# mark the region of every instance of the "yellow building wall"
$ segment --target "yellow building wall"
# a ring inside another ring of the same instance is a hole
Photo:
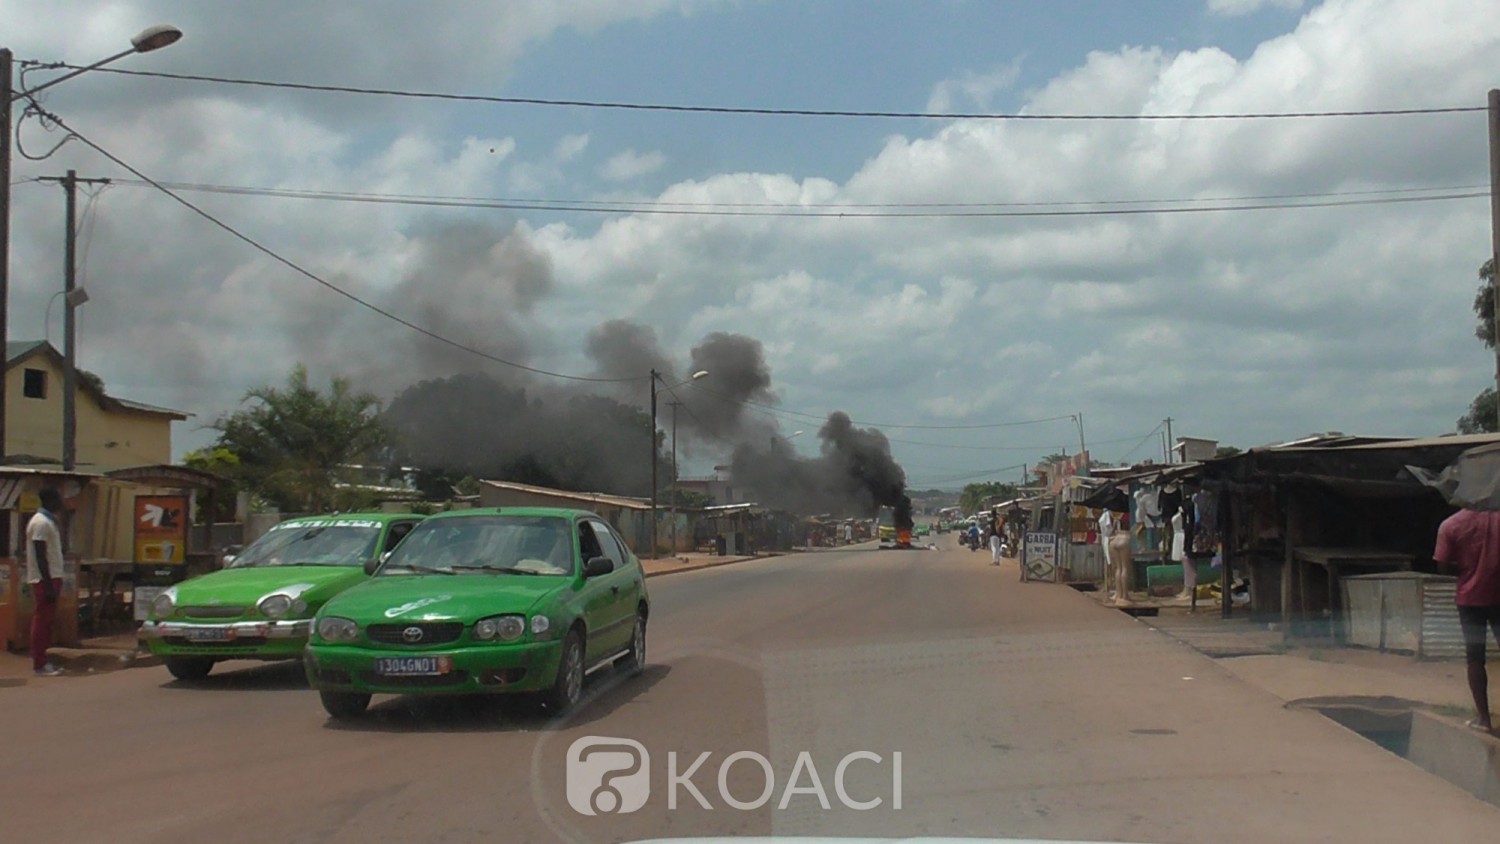
[[[103,471],[134,466],[171,463],[171,418],[129,411],[106,411],[87,390],[79,387],[75,404],[77,421],[77,465],[81,471]],[[24,454],[60,460],[62,451],[62,422],[63,370],[47,354],[36,354],[10,368],[5,377],[6,409],[5,454]],[[40,369],[47,372],[45,398],[27,398],[24,393],[24,369]]]

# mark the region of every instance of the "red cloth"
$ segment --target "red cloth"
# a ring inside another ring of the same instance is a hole
[[[1446,519],[1439,527],[1434,555],[1436,561],[1455,565],[1458,570],[1456,603],[1460,606],[1477,607],[1500,607],[1500,512],[1486,512],[1463,510]]]
[[[54,600],[48,600],[40,581],[33,584],[34,610],[30,631],[30,647],[34,669],[41,670],[48,662],[47,651],[51,644],[53,626],[57,605],[56,596],[60,596],[62,589],[62,579],[55,577],[51,579],[54,589]]]

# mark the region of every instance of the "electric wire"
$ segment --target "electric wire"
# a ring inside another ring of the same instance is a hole
[[[908,111],[725,106],[528,97],[513,97],[356,86],[276,81],[260,79],[113,68],[93,68],[93,72],[135,77],[273,89],[461,102],[577,108],[709,114],[775,116],[947,120],[1060,121],[1162,121],[1173,120],[1212,121],[1436,115],[1483,112],[1487,106],[1463,106],[1333,110],[1319,111],[1145,114],[1064,113],[1052,114],[976,112],[933,113]],[[27,69],[83,69],[83,66],[60,62],[45,63],[29,60],[20,62]]]
[[[46,115],[49,120],[69,132],[71,136],[139,179],[151,184],[168,197],[218,228],[277,262],[332,292],[405,327],[450,347],[498,364],[540,375],[575,381],[621,383],[645,380],[649,375],[636,378],[609,378],[591,377],[555,372],[508,360],[451,339],[398,315],[330,282],[211,214],[159,183],[79,132],[54,115]]]
[[[1057,218],[1231,212],[1328,208],[1448,201],[1489,197],[1489,191],[1469,191],[1413,195],[1409,193],[1337,199],[1354,193],[1330,193],[1312,201],[1276,202],[1253,200],[1217,205],[1167,205],[1143,208],[1139,203],[1151,201],[1125,200],[1135,204],[1112,208],[1053,208],[1049,210],[1023,209],[998,203],[987,207],[971,206],[963,210],[915,210],[934,207],[922,204],[902,206],[908,210],[859,210],[854,206],[828,206],[827,211],[805,206],[786,206],[777,211],[727,206],[680,207],[671,203],[658,205],[630,202],[577,201],[455,198],[329,192],[161,182],[137,185],[131,180],[119,180],[125,185],[224,194],[385,205],[600,214],[630,214],[695,217],[872,219],[991,218]],[[1101,201],[1095,203],[1064,202],[1059,205],[1109,204]]]

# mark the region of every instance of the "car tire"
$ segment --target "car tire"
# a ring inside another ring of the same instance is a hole
[[[620,659],[619,667],[627,676],[634,677],[639,675],[644,671],[646,658],[646,632],[647,620],[644,612],[638,612],[629,651]]]
[[[552,687],[541,696],[541,703],[556,716],[566,712],[576,704],[581,696],[584,674],[584,655],[583,636],[575,630],[570,632],[564,640],[559,658],[557,670]]]
[[[178,680],[190,681],[204,679],[211,671],[215,661],[211,658],[203,657],[165,657],[164,662],[165,666],[171,675]]]
[[[371,700],[371,695],[361,693],[320,691],[320,698],[323,708],[332,718],[343,720],[356,718],[364,714]]]

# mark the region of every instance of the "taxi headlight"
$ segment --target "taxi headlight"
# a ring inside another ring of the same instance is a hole
[[[480,641],[513,641],[520,638],[525,633],[525,622],[523,616],[513,615],[502,615],[481,619],[474,624],[473,631],[473,637]]]
[[[273,594],[262,599],[258,605],[259,612],[268,618],[277,619],[282,617],[291,609],[292,601],[287,595]]]
[[[332,616],[319,619],[317,623],[317,633],[320,638],[329,642],[352,642],[358,638],[358,624],[350,619]]]
[[[168,592],[164,592],[156,597],[153,601],[151,607],[152,614],[157,618],[168,618],[175,610],[175,606],[173,596]]]
[[[547,634],[550,629],[550,620],[548,616],[542,615],[535,615],[530,618],[531,629],[534,635],[541,636]]]

